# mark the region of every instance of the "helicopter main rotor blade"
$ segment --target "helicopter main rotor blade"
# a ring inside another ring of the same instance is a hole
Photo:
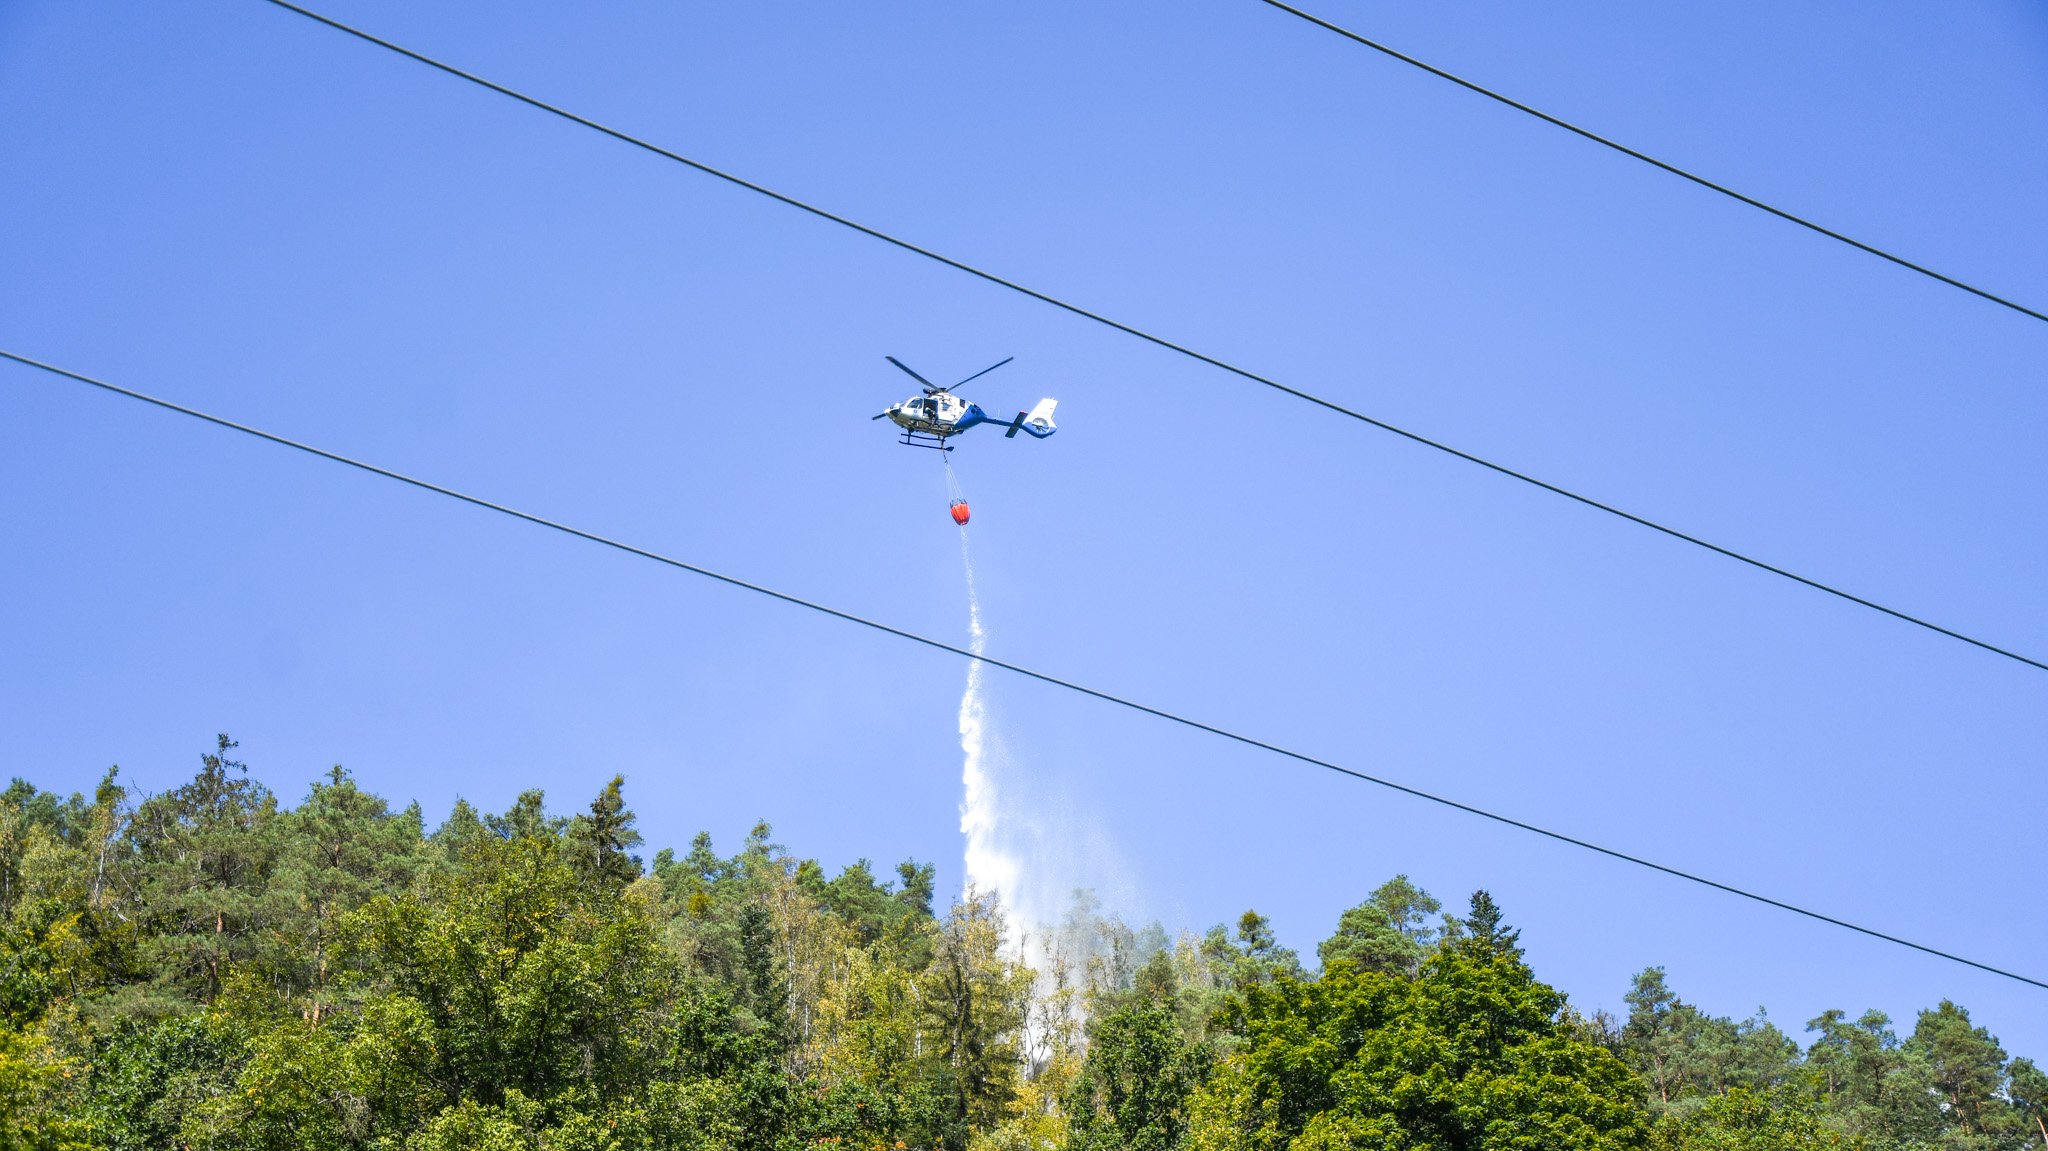
[[[886,411],[871,417],[871,420],[878,420],[887,417],[890,413]]]
[[[956,383],[952,388],[957,388],[1012,361],[1016,357],[1010,356]]]
[[[924,388],[927,395],[935,392],[945,390],[933,384],[922,376],[892,356],[884,356],[888,361],[920,383]]]

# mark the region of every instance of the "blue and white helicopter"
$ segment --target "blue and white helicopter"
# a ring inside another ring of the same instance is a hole
[[[953,390],[1013,360],[1011,356],[946,388],[935,385],[890,355],[888,361],[920,383],[924,393],[902,401],[871,419],[889,418],[902,429],[901,444],[949,452],[955,449],[944,442],[950,437],[983,423],[1001,424],[1006,422],[989,416],[981,407],[952,394]],[[1012,438],[1021,430],[1040,440],[1055,433],[1054,412],[1057,401],[1047,397],[1027,412],[1021,411],[1008,423],[1004,438]]]

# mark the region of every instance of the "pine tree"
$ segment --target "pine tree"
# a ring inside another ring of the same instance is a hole
[[[329,987],[335,973],[335,952],[342,918],[382,892],[404,889],[427,863],[418,806],[393,814],[383,799],[361,791],[346,771],[337,764],[297,808],[280,815],[281,854],[271,883],[284,908],[279,928],[259,962],[286,995],[308,994],[308,1017],[317,1025],[330,1002]]]
[[[205,1001],[220,992],[231,964],[247,955],[282,916],[268,882],[279,848],[276,798],[260,784],[246,777],[246,765],[228,757],[238,742],[221,733],[214,753],[202,756],[202,768],[190,783],[145,801],[133,815],[131,891],[129,897],[150,939],[145,951],[159,981]]]
[[[470,845],[491,834],[476,809],[463,798],[458,796],[448,817],[432,835],[430,840],[433,845],[440,849],[443,861],[450,867],[459,864],[464,850]]]
[[[1675,1009],[1684,1007],[1677,996],[1667,987],[1664,968],[1652,966],[1637,974],[1632,989],[1624,998],[1631,1010],[1622,1032],[1626,1049],[1648,1079],[1659,1102],[1670,1102],[1672,1087],[1666,1065],[1678,1033],[1674,1018]]]
[[[1501,911],[1489,893],[1483,889],[1473,892],[1470,902],[1470,913],[1464,924],[1467,935],[1463,943],[1476,952],[1484,954],[1510,954],[1518,959],[1522,953],[1518,945],[1519,931],[1507,928],[1502,924]]]
[[[1372,892],[1366,901],[1342,913],[1336,933],[1318,947],[1318,957],[1324,966],[1344,960],[1364,969],[1412,976],[1437,940],[1437,931],[1430,926],[1430,918],[1441,911],[1441,903],[1411,883],[1406,875],[1398,875]]]
[[[2020,1127],[2019,1116],[2012,1113],[2004,1099],[2006,1053],[1985,1028],[1972,1026],[1968,1012],[1945,999],[1934,1009],[1921,1012],[1913,1033],[1905,1045],[1908,1055],[1924,1061],[1931,1075],[1933,1088],[1945,1100],[1947,1117],[1967,1136],[1989,1136],[2008,1133]]]
[[[2013,1059],[2009,1068],[2008,1091],[2009,1097],[2024,1126],[2030,1122],[2044,1149],[2048,1147],[2048,1074],[2040,1070],[2032,1060],[2023,1058]]]
[[[641,844],[643,838],[634,827],[636,817],[626,806],[622,795],[623,775],[615,775],[592,803],[588,814],[577,817],[568,830],[567,839],[573,865],[587,881],[622,888],[641,876],[643,869],[639,858],[630,851]]]
[[[482,819],[486,828],[501,839],[552,840],[560,836],[568,821],[558,817],[550,817],[545,814],[545,795],[540,789],[528,789],[519,794],[510,808],[503,815],[487,815]]]

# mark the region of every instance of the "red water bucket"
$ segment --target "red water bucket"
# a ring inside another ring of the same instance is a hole
[[[956,499],[951,502],[949,509],[952,518],[957,525],[965,526],[969,522],[970,512],[967,501],[963,499]]]

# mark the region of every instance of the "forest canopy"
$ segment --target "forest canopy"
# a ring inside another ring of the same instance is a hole
[[[646,852],[619,775],[566,816],[529,790],[498,814],[461,802],[430,831],[417,805],[395,809],[336,766],[291,807],[249,774],[223,735],[189,782],[158,795],[131,794],[110,770],[92,795],[60,796],[17,778],[0,796],[0,1149],[467,1149],[938,1148],[953,1151],[1326,1151],[1355,1149],[1943,1149],[1987,1151],[2048,1144],[2048,1076],[1946,1000],[1900,1023],[1874,1011],[1821,1010],[1795,1039],[1766,1018],[1718,1018],[1682,1000],[1657,966],[1635,976],[1623,1018],[1582,1014],[1532,972],[1502,908],[1480,890],[1455,915],[1405,876],[1395,876],[1341,915],[1309,968],[1255,911],[1199,934],[1130,926],[1081,897],[1063,922],[1021,936],[993,892],[940,901],[930,865],[853,863],[834,874],[778,845],[764,822],[726,856],[702,833],[683,850]]]

